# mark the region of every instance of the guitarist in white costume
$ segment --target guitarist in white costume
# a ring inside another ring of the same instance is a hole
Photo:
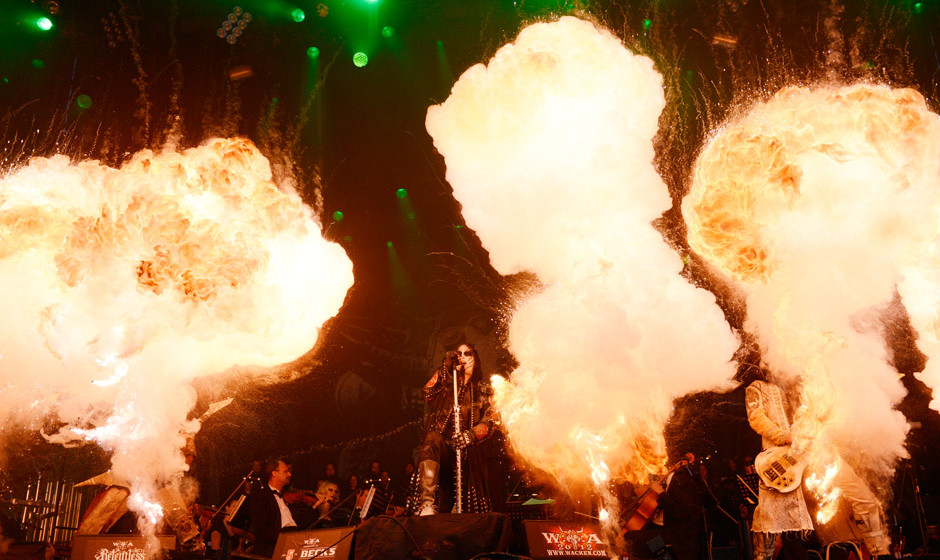
[[[770,560],[773,556],[775,544],[778,537],[783,538],[782,558],[809,558],[800,540],[808,532],[813,530],[813,524],[804,499],[801,487],[786,493],[766,487],[762,482],[759,489],[759,502],[754,512],[752,528],[754,560]],[[766,381],[755,381],[746,388],[746,405],[749,425],[762,436],[762,449],[791,444],[792,439],[782,391],[778,386]]]

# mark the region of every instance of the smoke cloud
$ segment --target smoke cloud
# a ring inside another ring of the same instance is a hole
[[[603,493],[609,476],[624,476],[636,480],[662,468],[666,458],[663,427],[671,412],[673,399],[693,391],[726,387],[734,369],[729,361],[738,343],[710,292],[696,288],[680,276],[682,261],[650,223],[672,205],[665,185],[653,167],[653,139],[664,103],[663,82],[650,59],[633,54],[609,32],[577,18],[565,17],[556,22],[534,24],[523,30],[515,42],[502,47],[486,66],[477,64],[462,75],[445,103],[428,109],[427,128],[447,164],[447,176],[468,224],[477,232],[499,273],[534,272],[546,287],[516,302],[509,330],[509,347],[520,364],[509,381],[496,385],[496,402],[514,452],[571,490],[593,484]]]
[[[155,503],[155,489],[174,480],[187,468],[180,450],[199,423],[185,420],[197,399],[191,383],[197,377],[221,372],[235,365],[273,366],[295,358],[314,346],[321,324],[338,311],[353,280],[350,262],[340,247],[324,240],[313,213],[292,190],[279,188],[272,180],[269,163],[249,140],[216,139],[181,153],[141,151],[117,170],[95,161],[74,162],[64,156],[37,158],[0,178],[0,276],[5,319],[0,326],[0,409],[3,421],[34,426],[53,415],[66,425],[49,439],[67,444],[93,441],[113,452],[113,475],[132,486],[130,506],[154,523],[163,514]]]
[[[807,422],[796,425],[797,434],[811,438],[818,455],[839,455],[861,474],[888,476],[897,458],[905,456],[906,420],[893,406],[905,395],[896,370],[889,363],[881,317],[899,292],[931,362],[922,379],[936,390],[938,379],[938,348],[937,244],[940,239],[940,192],[936,189],[940,171],[940,119],[928,110],[923,98],[914,90],[868,85],[784,90],[716,133],[695,164],[693,185],[682,206],[692,248],[743,287],[747,294],[748,314],[745,328],[758,336],[765,361],[782,381],[798,381]]]

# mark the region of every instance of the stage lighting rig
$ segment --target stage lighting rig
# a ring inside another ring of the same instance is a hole
[[[109,47],[113,48],[117,47],[118,43],[123,42],[125,38],[125,33],[117,17],[114,12],[109,12],[108,16],[101,18],[102,25],[107,41]]]
[[[251,13],[245,11],[239,6],[235,6],[218,28],[216,33],[218,37],[230,44],[235,44],[239,38],[244,34],[248,24],[252,21],[253,17]]]

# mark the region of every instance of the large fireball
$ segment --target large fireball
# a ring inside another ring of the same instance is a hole
[[[198,426],[185,420],[196,399],[189,381],[239,365],[272,366],[298,357],[315,345],[321,324],[338,311],[353,280],[350,262],[340,247],[324,240],[314,215],[297,195],[274,184],[269,163],[251,142],[243,139],[215,139],[181,153],[140,151],[117,170],[95,161],[74,162],[64,156],[37,158],[0,178],[0,286],[3,291],[4,320],[0,328],[0,408],[5,420],[29,425],[55,414],[67,426],[51,438],[65,443],[92,439],[113,452],[113,474],[134,486],[132,505],[144,514],[153,500],[154,486],[166,483],[186,468],[179,448]]]
[[[611,476],[639,480],[663,467],[666,459],[663,427],[671,412],[673,399],[692,391],[725,386],[734,371],[729,360],[738,345],[711,293],[694,287],[681,277],[682,261],[650,223],[671,206],[668,191],[653,167],[653,143],[664,102],[661,78],[648,58],[635,55],[610,33],[582,20],[566,17],[554,23],[537,23],[523,30],[515,42],[501,48],[487,65],[477,65],[464,72],[445,103],[428,110],[427,127],[447,163],[447,175],[468,224],[475,229],[500,273],[535,272],[546,288],[514,303],[508,346],[520,363],[509,380],[496,386],[496,404],[512,447],[521,458],[553,476],[561,486],[571,489],[593,486],[605,498]]]
[[[913,90],[870,85],[789,89],[758,105],[738,120],[717,131],[696,162],[692,187],[682,206],[691,247],[744,288],[748,299],[747,329],[758,336],[767,364],[784,380],[798,380],[809,421],[796,427],[812,440],[821,462],[831,463],[836,454],[861,473],[881,477],[891,474],[897,458],[905,455],[906,421],[894,407],[905,394],[885,345],[883,317],[899,292],[929,360],[923,379],[936,390],[940,369],[937,320],[940,222],[940,118],[928,110],[922,96]]]

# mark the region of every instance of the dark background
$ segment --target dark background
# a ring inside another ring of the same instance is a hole
[[[161,148],[169,139],[186,148],[213,136],[241,135],[252,139],[271,160],[278,176],[297,176],[304,199],[318,211],[328,238],[342,244],[354,264],[355,282],[340,313],[325,326],[316,348],[261,382],[240,374],[200,380],[197,416],[214,400],[234,395],[236,402],[207,421],[196,439],[198,457],[192,471],[202,484],[203,503],[219,503],[247,472],[252,459],[283,455],[295,464],[295,486],[311,488],[328,460],[338,463],[343,478],[378,458],[395,478],[419,441],[420,388],[444,350],[466,336],[479,344],[487,371],[509,373],[514,366],[502,337],[513,292],[536,281],[529,276],[501,277],[489,265],[487,253],[463,220],[423,122],[428,105],[443,102],[456,78],[472,64],[483,62],[527,24],[569,14],[596,19],[636,51],[651,56],[665,79],[667,102],[656,143],[658,166],[676,203],[656,225],[678,252],[688,254],[678,204],[685,191],[689,170],[708,133],[727,118],[788,85],[865,80],[917,88],[936,112],[940,64],[934,39],[940,28],[939,1],[702,0],[615,1],[501,0],[243,0],[57,0],[53,30],[41,32],[30,21],[53,10],[48,1],[2,0],[0,23],[0,165],[5,172],[32,156],[62,153],[118,165],[139,148]],[[672,444],[710,458],[715,471],[729,458],[755,454],[760,442],[746,425],[741,387],[729,394],[694,394],[680,400],[666,433]],[[93,448],[66,450],[46,446],[36,434],[24,431],[9,441],[5,480],[19,486],[40,475],[79,480],[107,467],[107,455]],[[905,374],[909,396],[898,408],[923,427],[911,432],[908,445],[935,524],[937,454],[932,444],[940,424],[922,384]],[[713,290],[733,327],[743,321],[742,305],[691,256],[685,272],[690,281]],[[897,368],[906,374],[924,367],[904,316],[890,329]],[[254,16],[235,45],[218,38],[215,32],[236,4]],[[357,49],[369,54],[369,64],[357,69],[351,59]],[[319,49],[318,73],[305,53],[312,45]],[[233,80],[232,70],[250,68],[251,77]],[[289,14],[299,6],[307,16],[298,24]],[[80,94],[92,99],[89,109],[77,105]],[[386,25],[395,30],[388,39],[379,32]]]

